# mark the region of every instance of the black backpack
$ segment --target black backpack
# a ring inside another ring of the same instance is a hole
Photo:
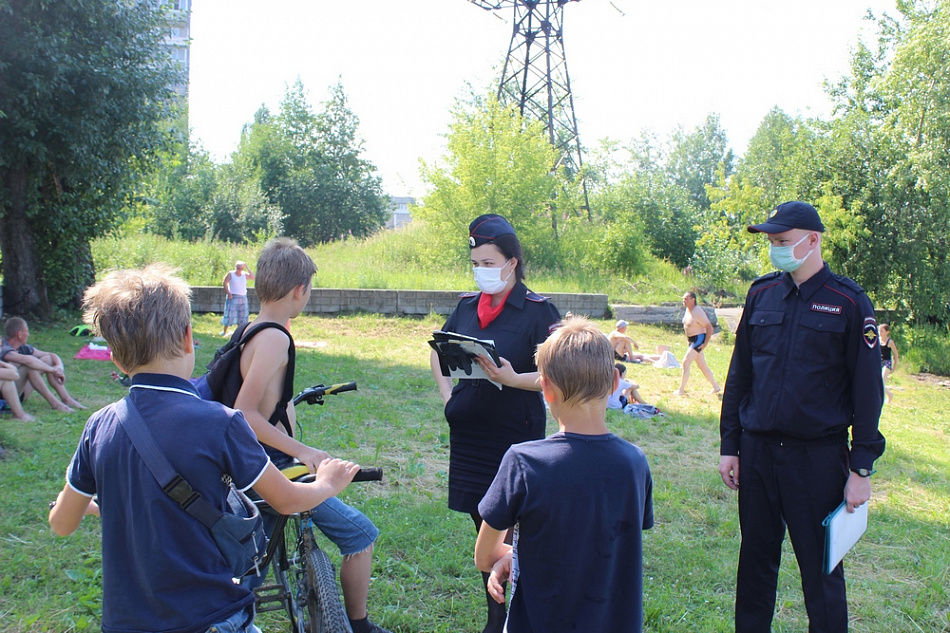
[[[240,366],[240,360],[244,345],[257,333],[268,328],[276,328],[285,333],[290,341],[288,353],[288,362],[284,382],[283,392],[276,409],[271,418],[271,422],[282,422],[287,428],[287,432],[291,433],[287,419],[286,408],[293,395],[295,352],[292,336],[282,325],[272,322],[263,322],[248,329],[249,324],[242,325],[233,334],[230,341],[216,351],[214,357],[207,365],[207,372],[193,381],[196,388],[202,399],[216,401],[233,408],[243,382]]]

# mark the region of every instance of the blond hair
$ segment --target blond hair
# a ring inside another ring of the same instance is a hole
[[[281,299],[298,286],[310,284],[318,268],[310,257],[292,238],[280,237],[267,243],[258,260],[255,287],[260,302],[274,302]]]
[[[173,359],[183,355],[182,343],[191,322],[190,289],[187,283],[173,274],[173,269],[163,264],[153,264],[141,270],[120,270],[111,272],[100,282],[85,291],[83,320],[105,338],[109,345],[114,361],[129,373],[160,358]]]
[[[538,346],[535,357],[539,373],[559,390],[565,403],[580,403],[608,397],[613,389],[614,368],[613,349],[607,337],[587,319],[582,317],[572,317],[563,321],[560,326],[545,342]]]

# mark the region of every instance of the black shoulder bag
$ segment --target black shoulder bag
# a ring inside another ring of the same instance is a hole
[[[267,538],[259,510],[246,495],[229,482],[228,503],[230,512],[223,512],[210,504],[175,471],[157,444],[137,409],[127,397],[115,403],[114,408],[122,428],[127,432],[136,450],[161,487],[179,506],[209,529],[225,560],[237,579],[253,571],[259,576],[261,572],[259,565],[265,553]]]

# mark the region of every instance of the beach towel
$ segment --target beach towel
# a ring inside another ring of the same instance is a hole
[[[659,359],[653,363],[653,366],[659,368],[680,368],[681,364],[669,350],[664,350]]]
[[[81,348],[74,357],[74,359],[87,360],[111,361],[111,351],[107,346],[103,346],[90,343]]]

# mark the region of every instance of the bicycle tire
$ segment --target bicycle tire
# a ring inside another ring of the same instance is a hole
[[[335,569],[327,554],[315,545],[312,533],[305,535],[302,543],[308,586],[307,613],[311,628],[310,633],[353,633],[341,601],[341,597],[337,586]]]
[[[283,533],[283,543],[278,544],[277,548],[276,557],[272,564],[277,584],[286,588],[285,597],[285,607],[289,621],[291,633],[311,633],[306,611],[303,607],[308,590],[305,572],[302,567],[301,558],[300,522],[299,517],[290,517],[286,522]]]

